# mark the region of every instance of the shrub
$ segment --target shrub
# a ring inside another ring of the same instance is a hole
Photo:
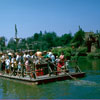
[[[94,53],[89,53],[88,56],[88,58],[94,58]]]
[[[86,55],[87,51],[87,47],[80,47],[77,49],[78,55]]]
[[[88,56],[90,58],[96,58],[94,57],[100,58],[100,53],[89,53]]]
[[[63,52],[65,56],[66,57],[71,56],[71,51],[72,51],[71,47],[68,47],[64,48],[56,48],[52,49],[52,52],[58,56],[61,56],[59,55]]]

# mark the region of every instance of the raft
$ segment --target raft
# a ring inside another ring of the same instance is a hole
[[[85,72],[80,72],[74,73],[76,72],[73,72],[69,73],[61,73],[58,75],[53,75],[55,74],[49,75],[38,76],[35,80],[35,78],[31,78],[30,76],[22,77],[23,76],[18,77],[20,76],[9,75],[1,73],[0,72],[0,77],[3,78],[13,80],[21,81],[30,83],[39,84],[52,82],[59,81],[67,80],[75,78],[81,78],[85,76]]]

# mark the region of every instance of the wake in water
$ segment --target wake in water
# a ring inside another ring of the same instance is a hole
[[[76,80],[72,81],[73,80],[69,81],[68,82],[78,86],[100,86],[100,85],[95,82],[86,80],[80,80],[74,81]]]
[[[80,85],[93,86],[97,86],[97,83],[95,82],[84,80],[80,80],[76,82],[73,83],[76,85]]]

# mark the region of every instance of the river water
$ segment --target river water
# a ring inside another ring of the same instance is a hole
[[[68,80],[56,82],[45,84],[39,85],[27,84],[20,82],[8,80],[2,79],[0,79],[0,99],[100,99],[100,59],[96,59],[92,60],[85,58],[81,57],[79,60],[79,65],[82,71],[85,72],[86,72],[86,76],[83,78],[75,80]]]

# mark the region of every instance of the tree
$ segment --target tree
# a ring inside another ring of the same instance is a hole
[[[69,34],[65,34],[61,36],[61,41],[63,45],[65,45],[69,44],[72,39],[72,36],[70,32]]]
[[[84,39],[85,33],[82,29],[82,27],[81,29],[79,25],[79,29],[74,36],[71,42],[76,44],[77,47],[83,44],[84,43]]]
[[[47,42],[48,44],[48,48],[55,47],[56,46],[55,43],[56,45],[56,40],[57,36],[55,32],[45,32],[43,36],[43,40]]]
[[[16,48],[16,43],[14,39],[15,38],[10,38],[10,39],[7,46],[8,48],[14,50],[15,52]]]
[[[34,34],[34,39],[35,41],[39,40],[39,34],[37,33]]]
[[[6,46],[5,43],[7,41],[5,37],[3,36],[4,37],[0,37],[0,50],[3,51],[4,50]]]
[[[26,46],[27,41],[26,43],[27,40],[23,38],[23,40],[22,38],[18,44],[18,49],[24,50],[28,48]]]

